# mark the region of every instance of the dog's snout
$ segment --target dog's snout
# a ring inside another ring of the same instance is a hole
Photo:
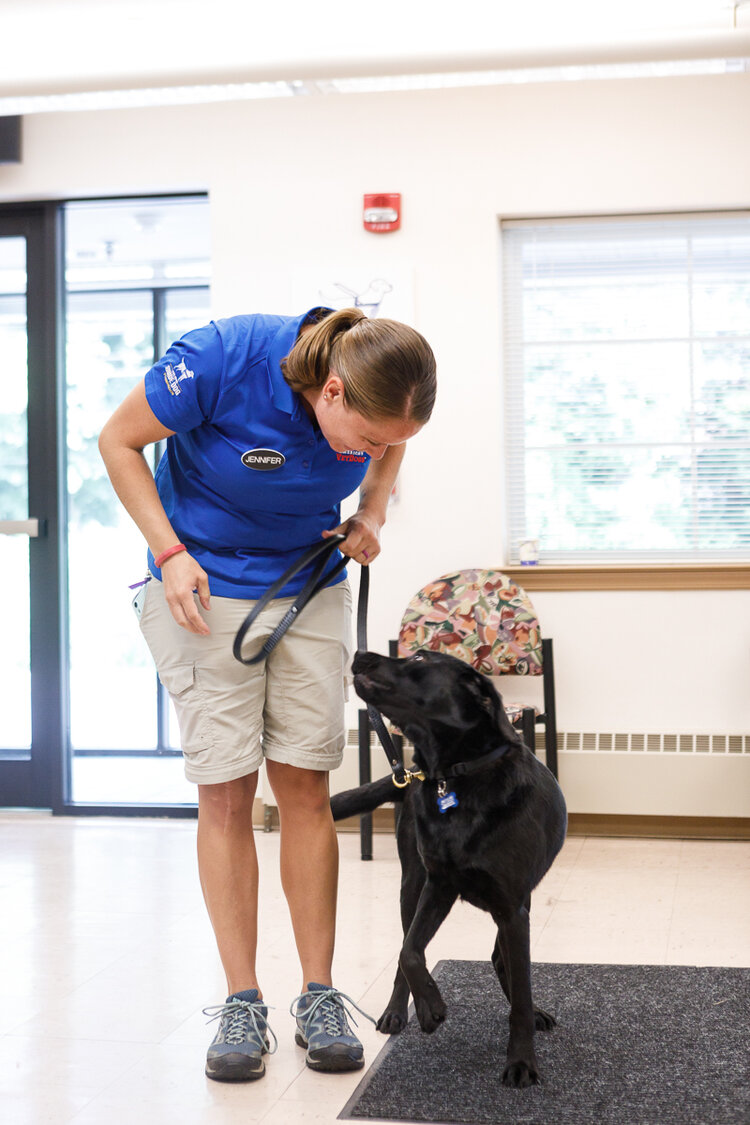
[[[352,670],[354,674],[365,673],[373,669],[378,663],[381,658],[378,654],[364,650],[356,650],[352,664]]]

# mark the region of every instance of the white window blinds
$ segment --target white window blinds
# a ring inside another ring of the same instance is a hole
[[[509,561],[517,562],[519,541],[538,538],[540,562],[677,561],[750,558],[750,213],[711,215],[507,222],[502,227]]]

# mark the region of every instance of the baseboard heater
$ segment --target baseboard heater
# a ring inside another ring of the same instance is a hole
[[[750,734],[732,733],[717,734],[703,733],[635,732],[559,732],[557,742],[558,752],[575,752],[680,753],[738,755],[750,754]],[[354,751],[358,745],[358,731],[349,729],[347,748]],[[538,730],[536,734],[536,752],[543,757],[544,752],[544,733]],[[375,737],[371,733],[371,748],[380,746]],[[406,743],[405,752],[408,757],[409,747]]]
[[[647,732],[558,732],[558,752],[606,752],[719,754],[750,754],[750,734],[667,733]],[[537,751],[543,751],[543,740],[537,733]]]

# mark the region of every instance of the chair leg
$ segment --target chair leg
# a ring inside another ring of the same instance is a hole
[[[555,693],[553,647],[551,638],[542,638],[542,659],[544,704],[546,764],[556,779],[558,778],[557,731]]]
[[[367,709],[360,709],[358,715],[359,780],[361,785],[371,782],[370,735],[370,724]],[[373,859],[372,831],[372,813],[365,813],[360,816],[360,834],[361,856],[362,861]]]
[[[529,749],[535,754],[536,750],[535,719],[535,712],[533,707],[523,707],[521,715],[521,727],[523,739]]]

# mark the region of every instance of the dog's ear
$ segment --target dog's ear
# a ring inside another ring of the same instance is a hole
[[[521,737],[511,724],[506,714],[501,695],[489,677],[479,674],[475,677],[472,677],[470,691],[476,703],[492,720],[500,730],[507,741],[514,745],[520,745],[522,741]]]
[[[467,685],[474,702],[483,710],[493,717],[497,717],[502,708],[502,701],[491,680],[480,672],[470,678]]]

